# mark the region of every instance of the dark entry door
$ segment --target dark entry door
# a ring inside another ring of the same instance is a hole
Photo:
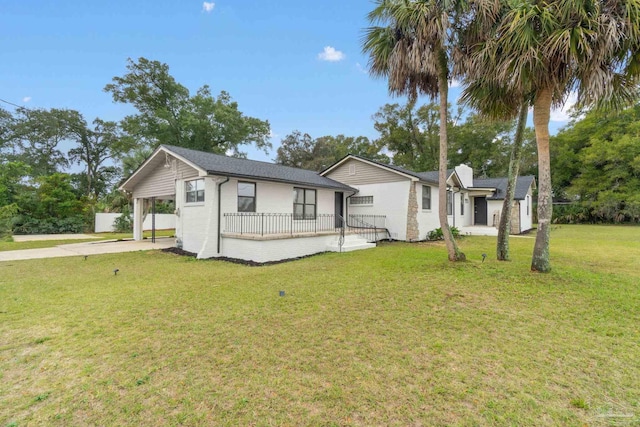
[[[474,219],[475,217],[474,225],[487,225],[487,204],[486,197],[474,197]]]
[[[335,192],[335,228],[339,228],[343,226],[341,218],[344,216],[344,203],[343,192]]]

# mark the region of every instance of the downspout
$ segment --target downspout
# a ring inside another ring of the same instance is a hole
[[[218,210],[217,215],[218,213],[217,224],[217,253],[220,254],[221,246],[221,190],[221,186],[230,180],[230,178],[226,176],[226,180],[219,182],[217,186],[217,194],[218,198],[217,202],[218,206],[217,205]]]
[[[360,191],[358,189],[358,192],[355,192],[349,196],[346,197],[345,202],[345,216],[344,220],[345,226],[348,226],[348,214],[349,204],[350,200],[348,200]]]

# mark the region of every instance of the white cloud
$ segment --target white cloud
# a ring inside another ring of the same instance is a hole
[[[356,63],[355,65],[357,70],[363,73],[364,74],[368,74],[368,72],[360,63]]]
[[[451,80],[450,80],[448,84],[449,88],[456,88],[460,87],[461,84],[459,80],[453,79]]]
[[[27,103],[31,101],[32,97],[30,96],[26,96],[21,100],[25,103]]]
[[[204,1],[203,4],[202,10],[205,12],[209,13],[212,12],[215,6],[215,3],[213,2],[208,2]]]
[[[343,60],[346,56],[344,53],[330,46],[325,46],[323,52],[318,54],[318,58],[324,61],[335,62]]]
[[[577,101],[577,93],[571,92],[561,109],[553,109],[551,112],[550,120],[557,122],[568,122],[571,118],[569,114],[570,111]]]

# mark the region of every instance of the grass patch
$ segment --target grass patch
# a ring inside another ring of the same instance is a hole
[[[218,261],[200,261],[156,251],[92,256],[86,261],[64,258],[0,263],[0,415],[0,424],[37,425],[313,425],[525,425],[631,425],[640,423],[640,302],[638,260],[640,253],[640,227],[563,226],[552,231],[552,273],[529,273],[533,239],[511,239],[512,262],[494,262],[495,237],[468,237],[460,243],[470,262],[450,264],[442,243],[387,244],[365,251],[325,254],[289,263],[254,268]]]

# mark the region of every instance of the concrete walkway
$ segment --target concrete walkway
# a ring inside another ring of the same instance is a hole
[[[42,241],[40,240],[76,240],[95,239],[99,239],[100,237],[92,235],[84,234],[41,234],[39,235],[12,235],[14,242]]]
[[[156,238],[156,243],[152,243],[150,239],[140,241],[126,240],[128,241],[105,240],[94,242],[89,242],[59,245],[51,248],[31,249],[8,251],[0,251],[0,262],[5,261],[10,261],[62,257],[79,256],[100,254],[129,252],[169,248],[175,246],[175,238],[169,237]]]

